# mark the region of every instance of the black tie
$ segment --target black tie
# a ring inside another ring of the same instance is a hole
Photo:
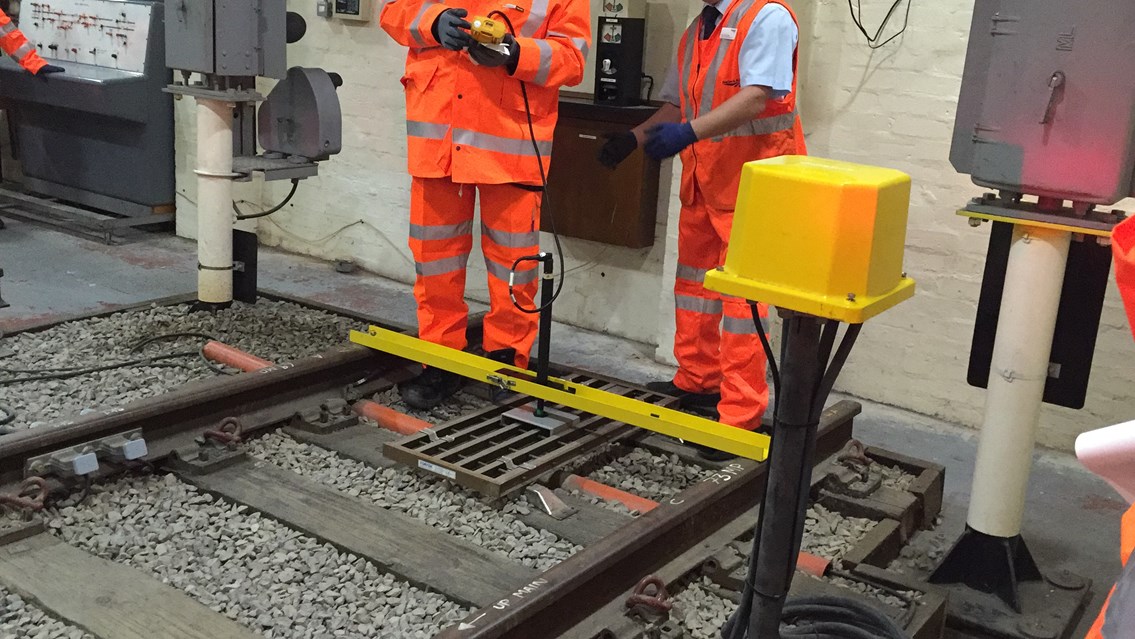
[[[701,15],[702,25],[701,40],[705,40],[709,38],[714,31],[721,14],[715,6],[706,5],[703,10]]]

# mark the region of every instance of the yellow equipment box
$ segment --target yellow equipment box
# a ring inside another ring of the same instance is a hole
[[[894,170],[806,156],[784,156],[748,163],[743,167],[729,248],[724,267],[706,274],[706,289],[816,316],[857,325],[913,296],[915,283],[902,272],[911,182],[907,174]]]

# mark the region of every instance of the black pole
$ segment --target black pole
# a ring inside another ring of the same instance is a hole
[[[753,583],[754,599],[748,622],[748,639],[778,639],[782,611],[792,580],[803,532],[818,422],[818,411],[814,410],[815,400],[826,363],[820,361],[822,319],[793,313],[785,318],[782,349],[779,415],[775,425],[769,460],[768,479],[762,504],[761,525],[754,542],[753,562],[755,567]]]
[[[542,252],[539,257],[543,266],[542,271],[540,289],[541,300],[538,327],[538,339],[539,349],[537,361],[537,383],[546,384],[549,378],[550,346],[552,322],[552,310],[554,290],[554,256],[550,253]],[[538,418],[546,416],[544,399],[537,399],[535,414]]]

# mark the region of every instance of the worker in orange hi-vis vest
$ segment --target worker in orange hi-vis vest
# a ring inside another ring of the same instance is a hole
[[[539,253],[542,186],[548,167],[558,110],[558,88],[581,82],[591,38],[589,0],[518,0],[504,5],[487,0],[391,0],[382,7],[380,25],[398,43],[409,48],[403,79],[406,101],[409,171],[412,176],[409,241],[416,268],[414,292],[418,307],[419,338],[458,349],[466,348],[467,305],[464,300],[467,261],[471,250],[475,197],[480,196],[481,242],[487,269],[491,308],[484,320],[483,347],[491,358],[526,368],[536,336],[538,316],[516,308],[533,309],[539,277],[534,262],[515,263],[518,258]],[[415,408],[430,409],[460,389],[461,377],[435,368],[426,368],[421,375],[399,387],[404,401]],[[502,42],[487,46],[471,38],[469,20],[477,15],[512,25]]]
[[[659,95],[665,105],[638,128],[611,136],[599,155],[602,163],[613,168],[642,144],[647,154],[661,160],[680,153],[682,169],[677,271],[675,287],[676,325],[674,352],[680,366],[673,380],[648,383],[649,389],[679,397],[684,407],[715,411],[720,422],[752,431],[759,428],[769,400],[765,357],[750,306],[744,300],[721,296],[703,287],[705,272],[724,264],[742,166],[747,162],[776,156],[807,153],[796,105],[798,25],[793,11],[780,0],[706,0],[702,12],[681,37],[676,61]],[[767,317],[767,307],[759,305],[760,317]],[[721,457],[703,447],[704,456]]]
[[[1135,636],[1135,562],[1131,559],[1135,546],[1135,505],[1122,516],[1120,555],[1124,568],[1086,639],[1127,639]],[[1107,468],[1105,477],[1131,500],[1135,497],[1135,456],[1131,455],[1132,437],[1128,433],[1135,426],[1134,422],[1104,430],[1111,431],[1107,436],[1113,441],[1109,442],[1096,435],[1093,447],[1084,445],[1084,441],[1092,437],[1093,433],[1086,433],[1077,440],[1077,454],[1090,468]],[[1117,282],[1132,330],[1135,335],[1135,217],[1118,225],[1113,232],[1112,245]]]
[[[7,14],[0,10],[0,49],[17,62],[26,70],[35,75],[44,76],[65,71],[62,67],[49,64],[39,55],[36,50]]]

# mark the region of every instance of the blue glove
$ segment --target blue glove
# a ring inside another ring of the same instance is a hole
[[[659,161],[672,157],[687,147],[698,141],[696,134],[689,123],[664,123],[653,126],[646,133],[647,139],[644,146],[646,154]]]
[[[474,42],[468,31],[472,25],[464,19],[468,14],[467,10],[462,8],[448,9],[440,14],[432,26],[432,33],[443,47],[450,50],[457,51],[464,49]]]

